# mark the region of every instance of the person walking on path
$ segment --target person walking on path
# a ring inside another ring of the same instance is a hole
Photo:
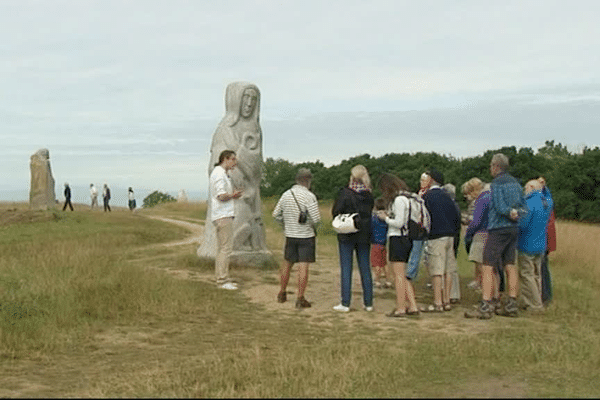
[[[524,212],[525,206],[522,187],[514,177],[508,173],[509,163],[508,157],[501,153],[496,153],[492,158],[490,165],[490,172],[493,178],[491,185],[491,195],[488,214],[488,238],[484,249],[482,271],[482,299],[477,309],[464,312],[466,318],[491,319],[495,311],[500,315],[518,317],[517,299],[518,291],[518,273],[515,261],[519,230],[518,223],[519,214]],[[501,276],[505,271],[508,290],[508,297],[503,306],[497,306],[492,305],[493,281],[494,268]]]
[[[128,189],[128,206],[131,212],[133,212],[136,207],[136,202],[134,192],[131,186]]]
[[[317,198],[310,190],[312,175],[308,168],[299,168],[295,180],[296,184],[290,189],[283,193],[275,207],[272,214],[275,219],[283,225],[285,236],[284,263],[281,269],[280,280],[280,291],[277,296],[278,302],[282,303],[287,300],[287,287],[292,267],[295,263],[298,268],[298,292],[295,306],[299,309],[311,307],[311,303],[305,299],[305,293],[308,281],[309,264],[315,262],[316,248],[316,226],[320,223],[321,219]]]
[[[222,289],[231,290],[237,290],[237,285],[230,281],[229,272],[229,262],[233,246],[233,222],[235,213],[234,200],[240,198],[242,191],[238,189],[234,190],[229,172],[237,166],[237,158],[235,152],[230,150],[223,150],[219,156],[218,163],[213,170],[210,176],[209,183],[209,200],[211,204],[210,222],[216,227],[217,248],[217,252],[215,260],[215,272],[217,285]]]
[[[356,253],[363,292],[363,306],[366,311],[373,311],[373,287],[370,263],[371,217],[374,204],[370,179],[367,169],[362,165],[356,165],[351,170],[349,185],[340,189],[332,209],[333,218],[340,214],[348,214],[359,213],[357,224],[358,232],[337,235],[341,274],[341,303],[333,307],[334,311],[349,312],[351,300],[353,254]]]
[[[110,209],[109,203],[111,196],[110,189],[106,183],[105,183],[103,187],[103,199],[104,209],[105,213],[107,211],[111,212],[111,207]]]
[[[95,207],[93,206],[98,206],[98,191],[94,184],[90,184],[90,190],[91,204],[91,208],[89,209],[93,209]]]
[[[64,184],[65,188],[64,190],[65,202],[62,210],[65,211],[67,207],[67,205],[69,206],[71,211],[73,211],[74,210],[71,202],[71,191],[70,187],[68,183],[66,183]]]

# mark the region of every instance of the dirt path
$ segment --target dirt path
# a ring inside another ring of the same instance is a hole
[[[395,291],[391,289],[374,289],[374,312],[363,311],[363,293],[357,266],[353,267],[351,313],[338,313],[331,308],[340,303],[340,283],[339,262],[337,257],[318,257],[316,262],[310,266],[309,279],[306,297],[312,304],[311,308],[300,310],[295,309],[297,286],[297,271],[293,268],[288,287],[288,302],[278,304],[276,297],[279,290],[279,275],[277,271],[258,271],[253,274],[251,270],[237,271],[233,267],[230,272],[233,278],[237,281],[241,293],[247,297],[249,301],[260,305],[268,312],[278,314],[296,314],[300,313],[312,323],[330,325],[333,318],[346,320],[352,323],[365,322],[385,330],[394,329],[400,324],[417,324],[421,330],[459,334],[475,334],[485,330],[487,325],[463,318],[464,307],[458,306],[454,310],[440,314],[424,314],[419,318],[391,318],[384,316],[395,307]],[[149,216],[151,218],[185,227],[191,232],[190,236],[182,240],[161,244],[166,247],[181,246],[193,244],[199,245],[202,239],[203,227],[200,220],[195,223],[162,217]],[[183,269],[166,269],[169,274],[180,279],[188,279],[214,283],[213,273],[204,273]],[[430,289],[424,286],[416,288],[419,302],[426,304],[430,302]],[[278,263],[283,260],[282,250],[278,249],[272,252]]]

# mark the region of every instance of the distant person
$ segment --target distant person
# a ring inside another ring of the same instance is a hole
[[[381,197],[375,200],[373,214],[371,218],[371,249],[370,253],[371,259],[371,265],[374,271],[374,286],[378,288],[390,288],[393,286],[388,275],[387,264],[387,249],[386,251],[388,227],[386,222],[378,217],[377,213],[386,209],[386,201]]]
[[[488,217],[488,238],[484,249],[482,271],[482,299],[477,309],[464,312],[466,318],[491,319],[495,311],[500,315],[518,317],[517,297],[518,293],[518,273],[515,259],[518,242],[519,227],[518,223],[519,213],[523,212],[525,205],[522,187],[515,178],[508,173],[509,163],[508,157],[501,153],[495,153],[490,164],[490,172],[493,178],[491,185],[491,196]],[[508,297],[502,306],[495,307],[492,302],[494,268],[500,275],[505,273],[508,289]]]
[[[453,308],[450,303],[450,294],[452,290],[452,276],[457,268],[457,264],[454,249],[454,240],[457,225],[460,226],[460,213],[457,209],[454,201],[446,191],[441,188],[444,183],[444,175],[439,171],[433,168],[426,172],[430,180],[429,188],[423,196],[424,201],[431,218],[431,226],[425,249],[426,262],[432,280],[433,292],[433,304],[420,310],[426,312],[438,312],[449,311]]]
[[[237,160],[235,152],[230,150],[224,150],[220,154],[217,164],[211,172],[209,182],[210,215],[210,219],[216,230],[217,245],[215,263],[215,272],[217,285],[222,289],[231,290],[237,290],[237,285],[230,281],[229,270],[229,262],[233,246],[233,224],[235,212],[234,201],[242,196],[242,191],[238,189],[234,190],[229,174],[237,165]]]
[[[91,205],[91,209],[95,208],[94,207],[94,206],[98,206],[98,191],[94,184],[92,184],[94,183],[90,184],[90,189]]]
[[[523,308],[536,312],[543,312],[542,291],[542,278],[541,269],[543,256],[546,252],[547,240],[547,225],[553,206],[552,199],[544,196],[542,192],[542,184],[537,180],[531,180],[525,184],[525,199],[527,211],[519,220],[518,258],[520,293],[520,301]]]
[[[357,224],[358,232],[337,235],[341,274],[341,303],[333,307],[334,311],[345,312],[350,312],[352,285],[353,254],[356,253],[363,292],[363,306],[366,311],[373,311],[373,286],[370,266],[371,216],[374,205],[370,178],[367,169],[362,165],[356,165],[351,170],[349,185],[339,190],[332,209],[332,214],[334,218],[339,214],[359,213],[359,218]]]
[[[129,187],[128,190],[128,206],[131,212],[132,211],[133,212],[136,207],[136,202],[133,189],[131,188],[133,187]]]
[[[549,268],[549,253],[557,250],[556,249],[557,243],[555,221],[554,203],[549,188],[547,187],[545,178],[541,176],[537,179],[542,186],[542,193],[547,200],[552,201],[553,207],[551,211],[547,227],[547,245],[546,250],[542,258],[541,270],[542,290],[542,301],[544,306],[548,306],[553,296],[551,276]]]
[[[110,189],[106,183],[105,183],[103,187],[103,197],[104,211],[109,211],[110,213],[111,209],[109,203],[111,196]]]
[[[412,246],[412,241],[408,235],[409,201],[408,197],[412,195],[404,181],[392,174],[385,173],[380,177],[379,187],[386,204],[386,210],[378,211],[377,216],[388,224],[389,252],[389,260],[394,272],[396,299],[396,308],[385,316],[392,317],[404,317],[408,315],[418,315],[419,313],[412,284],[406,277],[406,265],[410,255]]]
[[[71,202],[71,190],[68,183],[66,183],[64,184],[65,188],[64,190],[65,202],[62,210],[65,211],[67,207],[67,205],[69,206],[71,211],[73,211],[74,210]]]
[[[320,223],[321,219],[317,198],[310,190],[312,175],[308,168],[299,168],[295,180],[296,184],[282,194],[272,213],[273,217],[283,225],[285,235],[284,264],[281,269],[280,290],[277,296],[278,302],[282,303],[287,300],[287,287],[289,280],[291,269],[295,263],[298,267],[298,291],[295,307],[299,309],[311,307],[311,303],[305,299],[305,293],[308,281],[309,264],[315,262],[316,250],[316,226]]]

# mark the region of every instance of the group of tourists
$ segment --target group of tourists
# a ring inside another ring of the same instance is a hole
[[[111,192],[109,187],[107,183],[103,184],[102,196],[103,200],[104,212],[111,212],[110,204],[109,204],[111,197]],[[73,206],[71,202],[71,195],[72,197],[71,189],[68,183],[63,184],[65,187],[64,192],[65,202],[62,210],[65,211],[68,206],[72,212],[74,210]],[[94,209],[94,206],[98,207],[98,190],[92,182],[90,185],[90,194],[91,204],[90,209]],[[128,206],[131,212],[136,208],[136,202],[133,189],[130,186],[128,189]]]
[[[354,226],[353,232],[337,234],[340,270],[341,302],[332,308],[339,312],[350,312],[353,262],[356,253],[363,295],[362,308],[369,313],[373,311],[373,288],[396,288],[396,307],[385,315],[394,318],[419,315],[425,312],[442,313],[451,309],[461,299],[456,257],[461,233],[461,223],[468,225],[464,241],[470,260],[475,263],[476,278],[471,286],[481,290],[482,298],[480,305],[464,313],[467,318],[489,319],[494,314],[517,317],[519,308],[541,311],[549,298],[541,294],[549,289],[542,286],[543,265],[547,274],[547,254],[556,244],[547,245],[547,228],[553,224],[553,200],[543,178],[528,181],[524,189],[508,172],[508,158],[500,153],[493,155],[490,166],[493,181],[488,186],[476,177],[462,185],[463,193],[469,203],[469,213],[461,216],[453,185],[444,183],[444,174],[433,167],[421,174],[419,193],[412,193],[406,182],[393,174],[383,173],[377,185],[382,196],[374,200],[372,183],[367,169],[362,164],[352,167],[348,185],[339,190],[332,208],[332,216],[352,215]],[[287,288],[292,267],[296,264],[298,272],[298,290],[295,306],[300,309],[312,306],[305,297],[309,267],[316,260],[316,233],[321,217],[316,196],[310,190],[312,176],[310,170],[301,167],[297,172],[294,185],[282,194],[271,215],[282,224],[286,240],[277,302],[287,302]],[[241,191],[233,189],[228,173],[238,164],[234,151],[226,150],[220,154],[219,161],[210,176],[211,219],[217,230],[216,274],[219,288],[236,290],[238,286],[229,279],[228,259],[232,246],[230,227],[234,217],[234,200],[241,196]],[[414,284],[422,258],[429,273],[433,295],[433,304],[419,306],[416,300]]]

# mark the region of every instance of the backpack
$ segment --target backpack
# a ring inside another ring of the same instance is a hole
[[[408,214],[408,237],[412,240],[425,240],[430,232],[431,226],[431,222],[430,215],[426,207],[423,199],[417,195],[412,193],[403,192],[399,195],[405,196],[408,200],[409,205]]]

